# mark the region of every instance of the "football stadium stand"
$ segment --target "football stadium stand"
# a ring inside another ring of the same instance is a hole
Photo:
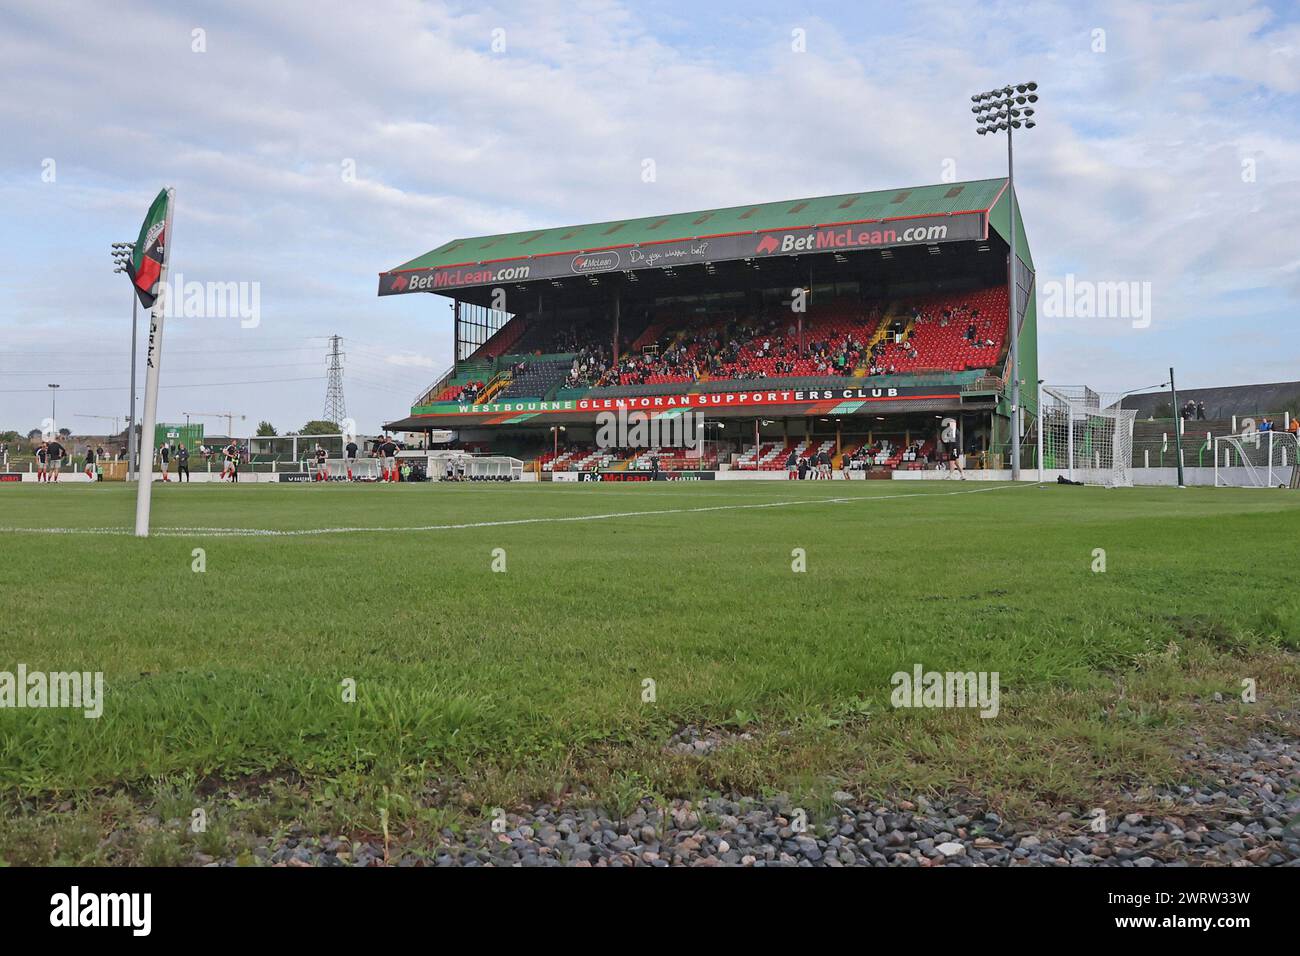
[[[1034,383],[1037,373],[1033,262],[1014,196],[1003,178],[769,203],[456,240],[380,275],[379,295],[438,292],[452,301],[455,365],[417,396],[408,416],[388,424],[394,431],[454,430],[460,440],[528,458],[540,476],[569,471],[784,471],[788,459],[828,453],[837,465],[889,470],[925,467],[947,453],[937,432],[945,417],[955,420],[960,450],[994,464],[1007,458],[1012,410],[1009,398],[1009,261],[1017,262],[1021,380]],[[617,412],[667,416],[694,413],[705,436],[703,454],[685,455],[670,447],[598,448],[598,415]],[[1026,440],[1032,431],[1034,388],[1022,389]],[[1015,255],[1006,242],[1012,215],[1017,219]]]

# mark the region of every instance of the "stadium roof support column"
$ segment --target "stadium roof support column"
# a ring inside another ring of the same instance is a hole
[[[453,311],[454,315],[453,330],[453,377],[458,369],[460,360],[459,349],[459,345],[461,337],[460,331],[461,302],[458,298],[453,300]]]
[[[614,368],[617,369],[619,358],[620,323],[621,307],[621,288],[616,288],[614,297],[613,308],[613,346],[612,351]]]

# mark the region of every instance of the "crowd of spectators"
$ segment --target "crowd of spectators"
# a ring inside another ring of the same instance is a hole
[[[704,377],[741,380],[804,375],[850,375],[865,356],[864,342],[874,327],[866,320],[856,332],[837,334],[819,329],[814,322],[805,330],[801,349],[798,326],[792,321],[784,329],[779,319],[739,320],[733,318],[706,320],[684,334],[673,334],[661,351],[648,350],[640,356],[625,356],[618,367],[617,384],[627,385],[654,382],[695,382]]]
[[[588,346],[580,349],[575,357],[569,374],[565,381],[565,388],[590,387],[605,384],[612,370],[612,356],[608,346]]]
[[[696,382],[706,378],[736,380],[805,376],[886,375],[926,368],[984,367],[981,362],[994,363],[1003,338],[994,318],[982,315],[978,304],[990,305],[987,290],[969,295],[940,294],[916,300],[895,317],[879,341],[869,345],[882,321],[884,303],[866,304],[841,300],[798,318],[786,312],[757,316],[711,313],[665,322],[657,340],[632,351],[624,342],[616,363],[610,344],[598,344],[602,335],[591,325],[553,329],[541,350],[550,353],[577,353],[564,384],[568,388]]]

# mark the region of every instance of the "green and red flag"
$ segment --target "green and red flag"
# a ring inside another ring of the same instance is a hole
[[[164,188],[153,202],[143,223],[130,260],[126,268],[141,303],[146,309],[152,307],[157,297],[157,284],[162,273],[166,252],[166,227],[168,208],[168,190]]]

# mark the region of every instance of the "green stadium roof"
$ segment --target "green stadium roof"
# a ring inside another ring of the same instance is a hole
[[[583,252],[661,242],[679,241],[775,229],[899,219],[990,210],[1001,195],[1007,182],[1004,178],[798,199],[545,229],[532,229],[511,233],[454,240],[392,269],[389,273],[525,258],[542,255]]]

